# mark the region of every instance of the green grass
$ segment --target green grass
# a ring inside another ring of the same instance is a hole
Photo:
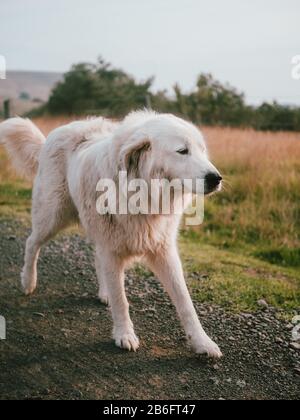
[[[261,251],[257,251],[254,255],[273,264],[289,267],[300,267],[300,248],[292,249],[283,247],[279,249],[274,248]]]
[[[300,196],[299,181],[300,173],[297,168],[297,177],[290,179],[287,185],[283,185],[278,176],[268,185],[267,181],[260,183],[255,181],[251,187],[251,181],[256,174],[235,168],[232,174],[227,178],[231,187],[223,192],[208,199],[205,204],[205,220],[202,226],[194,229],[195,233],[203,242],[224,250],[243,251],[258,259],[283,267],[300,267]],[[270,180],[273,175],[269,174]],[[224,173],[228,172],[224,169]]]
[[[254,257],[244,249],[236,250],[219,248],[215,246],[206,244],[198,237],[194,233],[184,232],[180,239],[180,248],[188,281],[190,286],[194,292],[194,297],[201,302],[206,302],[220,305],[227,309],[235,312],[246,311],[254,311],[258,309],[258,300],[264,299],[272,306],[283,309],[288,313],[300,310],[300,273],[298,269],[287,267],[282,267],[266,262]]]
[[[32,191],[31,188],[21,181],[14,181],[16,182],[2,183],[0,185],[0,216],[16,217],[20,217],[24,218],[29,219],[31,207],[31,195]]]

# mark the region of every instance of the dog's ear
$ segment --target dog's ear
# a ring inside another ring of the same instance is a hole
[[[129,144],[124,147],[121,152],[121,168],[129,173],[133,174],[138,175],[139,171],[139,165],[141,160],[145,153],[151,149],[151,144],[149,139],[145,139],[136,141]]]

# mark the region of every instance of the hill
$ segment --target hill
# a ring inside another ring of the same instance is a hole
[[[50,92],[54,86],[62,77],[62,73],[46,72],[22,71],[8,71],[6,80],[2,80],[0,83],[0,97],[10,97],[8,98],[18,99],[22,93],[27,93],[31,99],[37,98],[43,101],[47,101],[49,96]]]
[[[0,80],[0,111],[2,107],[3,100],[8,98],[12,101],[11,111],[12,115],[17,114],[22,114],[47,101],[51,91],[55,85],[62,77],[62,73],[48,72],[24,71],[8,71],[6,80]]]

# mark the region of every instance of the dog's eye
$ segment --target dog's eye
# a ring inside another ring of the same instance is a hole
[[[189,152],[188,148],[183,148],[179,150],[176,152],[182,155],[187,155]]]

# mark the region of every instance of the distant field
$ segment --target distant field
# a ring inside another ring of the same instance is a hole
[[[206,273],[208,277],[201,281],[197,280],[195,287],[199,289],[199,299],[225,304],[235,309],[255,309],[257,299],[264,298],[274,305],[289,309],[300,308],[300,187],[300,133],[264,133],[247,130],[205,127],[203,130],[207,140],[212,160],[222,172],[225,178],[224,191],[206,200],[205,224],[193,230],[183,231],[181,242],[182,252],[186,261],[186,268],[192,280],[194,271]],[[0,215],[27,217],[30,207],[30,184],[16,176],[9,163],[3,150],[0,150]],[[64,118],[40,118],[35,121],[45,134],[68,120]]]
[[[61,73],[50,72],[18,71],[7,71],[6,78],[5,80],[1,80],[0,87],[0,114],[3,110],[3,101],[6,99],[10,99],[10,115],[14,116],[17,115],[24,115],[35,108],[39,107],[48,100],[51,91],[57,82],[61,80],[63,76]],[[23,94],[29,97],[26,99],[21,99]]]

